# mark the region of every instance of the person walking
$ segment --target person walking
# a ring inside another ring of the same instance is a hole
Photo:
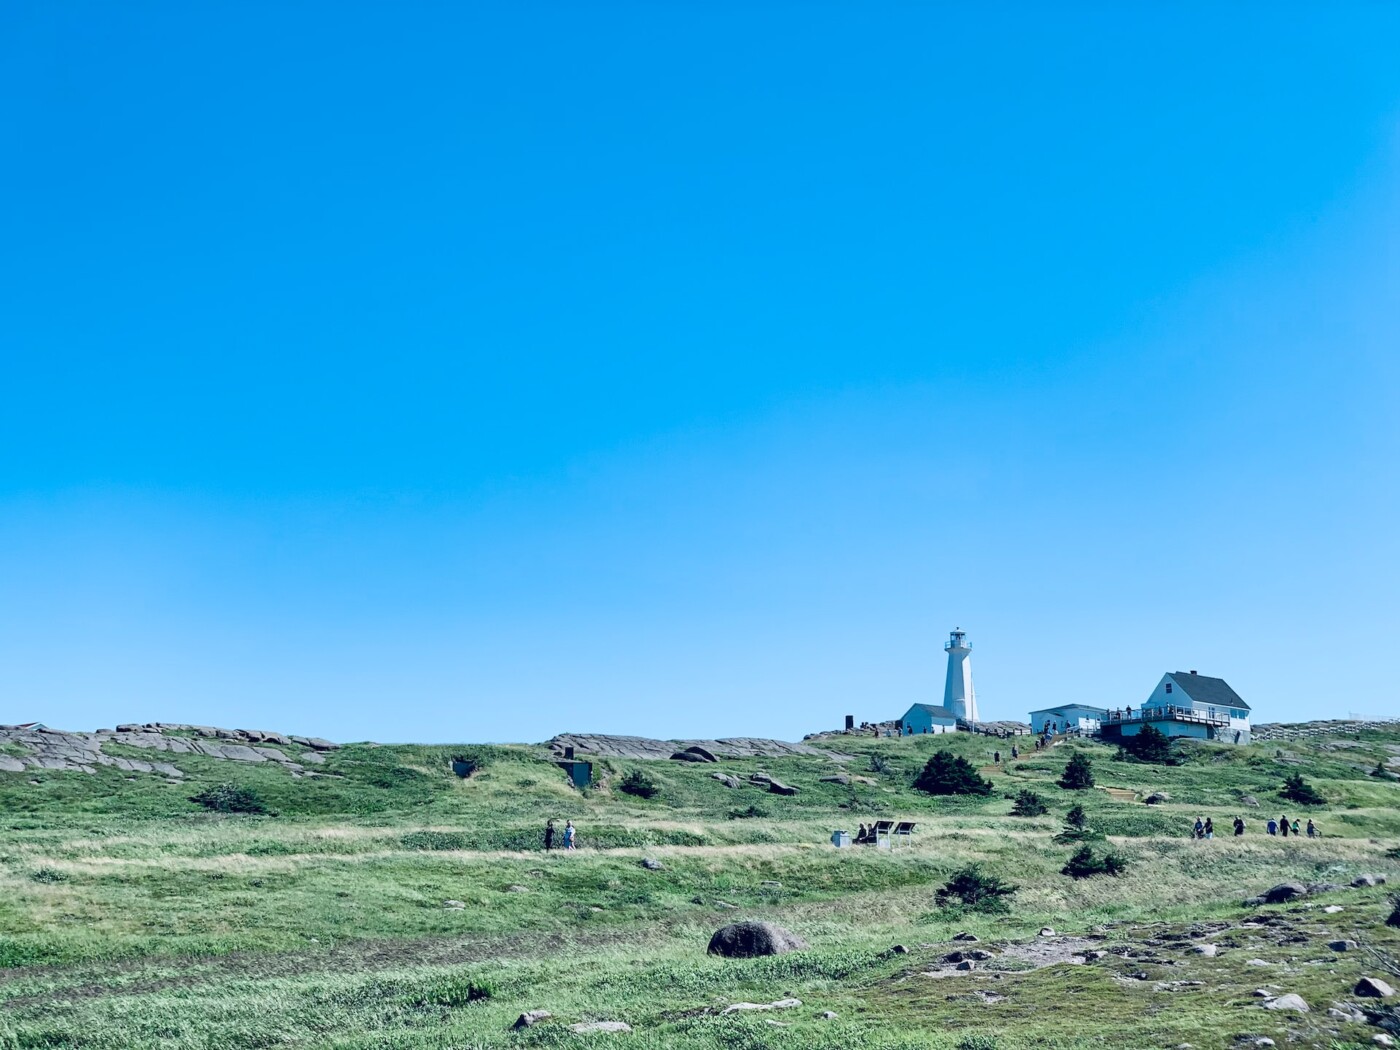
[[[1193,828],[1193,839],[1202,839],[1204,835],[1205,826],[1201,818],[1198,817]]]
[[[576,830],[571,821],[566,821],[564,833],[564,850],[574,850],[576,847]]]
[[[1234,834],[1237,838],[1243,836],[1245,831],[1245,823],[1241,817],[1237,816],[1234,820]]]
[[[994,765],[1000,766],[1001,762],[1001,752],[997,749],[994,753]]]
[[[1213,839],[1213,818],[1207,818],[1204,827],[1204,837],[1207,839]]]
[[[544,847],[545,851],[552,851],[555,837],[555,824],[553,819],[548,819],[546,825],[544,836]]]
[[[1290,833],[1290,827],[1289,820],[1285,814],[1280,817],[1280,827],[1282,836],[1287,838]]]
[[[1018,746],[1013,744],[1011,750],[1011,756],[1013,760],[1019,759],[1019,751]]]
[[[1319,836],[1318,830],[1313,820],[1311,817],[1307,823],[1306,831],[1309,838],[1314,838]]]
[[[1266,827],[1267,834],[1271,836],[1276,836],[1278,832],[1278,826],[1277,821],[1273,818],[1269,818]]]
[[[1291,829],[1292,833],[1295,837],[1301,837],[1302,833],[1299,820],[1295,818],[1292,823]]]

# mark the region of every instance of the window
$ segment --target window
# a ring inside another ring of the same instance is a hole
[[[1165,692],[1169,694],[1173,692],[1173,687],[1172,683],[1168,682],[1165,687]]]

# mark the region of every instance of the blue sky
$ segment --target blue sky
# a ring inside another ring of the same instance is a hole
[[[381,740],[539,740],[563,730],[792,737],[941,697],[945,632],[968,630],[984,715],[1013,718],[1052,702],[1139,703],[1168,669],[1226,676],[1266,720],[1400,713],[1391,666],[1400,578],[1400,429],[1400,9],[1390,5],[977,5],[697,4],[308,4],[7,4],[0,17],[0,684],[0,717],[88,729],[129,720],[193,721]]]

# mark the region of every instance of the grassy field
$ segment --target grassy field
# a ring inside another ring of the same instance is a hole
[[[328,755],[325,779],[293,780],[281,769],[180,755],[188,783],[117,772],[0,774],[0,1047],[118,1048],[371,1047],[434,1048],[569,1046],[815,1048],[1231,1047],[1245,1033],[1305,1046],[1369,1047],[1375,1028],[1326,1013],[1400,950],[1385,888],[1341,889],[1280,906],[1245,907],[1241,900],[1285,879],[1346,884],[1359,873],[1400,874],[1400,784],[1368,773],[1400,752],[1400,733],[1241,748],[1193,744],[1171,768],[1117,760],[1108,746],[1073,742],[993,772],[989,798],[928,798],[910,787],[931,752],[947,746],[986,768],[993,745],[973,737],[832,740],[848,760],[811,757],[722,761],[719,765],[602,760],[596,786],[579,793],[537,748],[353,745]],[[772,919],[805,937],[809,950],[770,959],[724,961],[704,954],[710,933],[736,918]],[[1129,865],[1125,875],[1076,880],[1059,873],[1074,847],[1054,841],[1074,803]],[[934,895],[952,873],[973,862],[1019,887],[1004,915],[940,908]],[[892,851],[831,848],[830,831],[881,817],[919,821],[915,843]],[[275,816],[213,815],[189,799],[202,788],[230,781],[257,792]],[[943,963],[959,931],[972,931],[995,956],[967,973]],[[1284,811],[1319,822],[1320,840],[1267,838],[1263,820]],[[715,769],[745,777],[760,770],[802,789],[792,798],[719,783]],[[1090,756],[1099,788],[1067,792],[1054,783],[1073,751]],[[545,817],[578,824],[580,849],[545,855],[539,846]],[[1300,771],[1329,801],[1309,810],[1278,799],[1284,776]],[[1310,1014],[1263,1010],[1254,990],[1270,985],[1306,999]],[[1044,796],[1046,817],[1011,817],[1009,796],[1025,786]],[[649,800],[616,790],[628,770],[643,769],[660,790]],[[799,998],[801,1007],[722,1014],[728,1004]],[[631,1034],[574,1034],[571,1023],[623,1020]],[[548,1009],[554,1018],[518,1033],[510,1025],[523,1010]],[[1193,842],[1187,834],[1197,815],[1214,817],[1218,838]],[[466,754],[479,765],[468,780],[452,775],[451,758]],[[819,779],[842,771],[875,781],[841,785]],[[1243,840],[1227,834],[1237,813],[1250,823]],[[1065,960],[1088,949],[1108,953],[1081,966]],[[1336,936],[1360,942],[1353,951],[1329,951]],[[1171,794],[1161,806],[1139,801],[1152,790]]]

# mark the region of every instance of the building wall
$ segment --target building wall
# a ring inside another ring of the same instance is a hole
[[[1082,705],[1069,704],[1054,708],[1029,712],[1033,732],[1037,734],[1044,732],[1047,722],[1055,722],[1059,731],[1063,731],[1067,721],[1070,728],[1076,728],[1087,733],[1096,732],[1100,725],[1100,710]]]
[[[956,719],[937,720],[929,713],[913,707],[901,718],[901,724],[905,727],[905,731],[918,735],[926,733],[937,733],[954,732],[956,728]]]

